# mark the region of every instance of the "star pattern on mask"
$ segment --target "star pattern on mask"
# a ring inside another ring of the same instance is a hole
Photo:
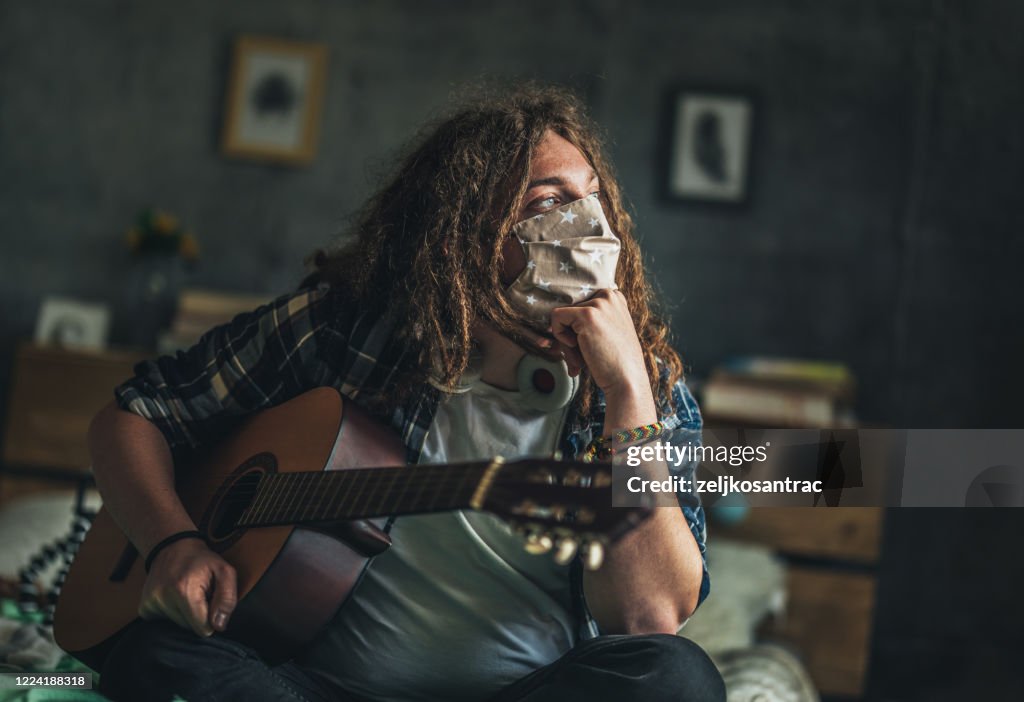
[[[599,220],[596,218],[590,218],[588,221],[589,226],[594,227],[599,226]]]
[[[536,298],[531,294],[532,295],[527,295],[526,300],[527,303],[532,306],[537,302]]]
[[[556,248],[561,246],[561,240],[554,240],[550,243]]]
[[[533,260],[529,260],[527,264],[527,269],[531,270],[535,269],[537,264]]]
[[[562,222],[574,223],[574,220],[579,216],[571,211],[568,210],[561,212]]]
[[[593,290],[589,284],[585,284],[579,287],[581,293],[585,296],[589,296]]]
[[[548,291],[551,284],[551,282],[549,281],[539,280],[537,284],[540,288],[546,291]]]
[[[589,254],[591,263],[601,263],[602,261],[603,252],[599,251],[590,251]]]
[[[572,266],[571,266],[566,262],[559,262],[559,272],[564,272],[568,273],[572,270]]]

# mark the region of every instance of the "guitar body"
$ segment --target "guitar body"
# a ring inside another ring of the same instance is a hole
[[[256,415],[202,459],[189,466],[177,466],[177,490],[182,502],[211,547],[236,568],[239,600],[226,634],[254,648],[270,662],[284,661],[313,638],[334,615],[356,585],[369,558],[390,546],[389,538],[374,523],[362,520],[301,527],[290,525],[242,529],[223,526],[232,522],[261,474],[405,465],[405,449],[397,435],[342,398],[334,388],[319,388]],[[138,618],[138,608],[145,577],[143,562],[105,508],[100,510],[67,575],[55,614],[54,631],[58,645],[98,671],[121,631]]]
[[[175,466],[177,495],[209,545],[235,568],[239,601],[225,634],[250,646],[271,664],[289,659],[313,639],[353,591],[369,559],[391,545],[378,520],[389,515],[420,514],[462,509],[486,510],[504,519],[524,535],[524,547],[536,554],[551,549],[557,562],[567,563],[585,539],[586,563],[598,567],[605,546],[650,515],[650,507],[612,508],[611,464],[563,462],[555,458],[525,458],[508,464],[498,456],[482,462],[420,465],[413,469],[404,468],[406,451],[398,435],[343,398],[336,389],[318,388],[249,418],[201,458]],[[98,671],[121,632],[136,620],[145,579],[144,563],[105,508],[100,510],[64,581],[54,618],[55,639],[61,647]]]

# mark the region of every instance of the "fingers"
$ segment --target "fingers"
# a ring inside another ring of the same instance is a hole
[[[568,307],[554,309],[551,314],[551,325],[550,330],[555,339],[563,345],[570,348],[576,348],[578,344],[576,332],[573,327],[575,320],[574,315],[576,308]]]
[[[550,350],[553,346],[552,340],[547,337],[536,332],[532,329],[523,325],[517,325],[516,328],[523,337],[535,346],[540,349]]]
[[[558,342],[529,328],[518,324],[517,329],[524,339],[532,348],[526,350],[551,360],[556,361],[561,359],[561,355],[556,347]]]
[[[154,571],[147,582],[140,602],[139,615],[144,619],[167,618],[183,628],[190,629],[200,636],[210,636],[216,631],[224,631],[237,603],[237,589],[236,572],[232,566],[208,550],[185,564],[172,564],[180,567],[176,575]]]
[[[519,326],[518,329],[526,342],[534,347],[528,351],[553,361],[566,360],[570,376],[576,377],[584,365],[581,354],[575,349],[559,340],[541,334],[527,327]],[[573,337],[573,347],[575,342]]]
[[[213,629],[209,622],[209,608],[208,595],[213,589],[213,573],[209,570],[205,573],[206,577],[205,582],[201,580],[194,580],[185,590],[183,598],[179,600],[179,606],[183,611],[188,627],[201,636],[209,636],[213,633]]]
[[[553,314],[552,316],[552,334],[562,347],[572,349],[576,348],[578,344],[577,336],[570,323],[567,323],[560,320],[556,322]]]
[[[569,347],[564,345],[559,342],[556,347],[560,352],[567,365],[569,374],[572,378],[578,376],[581,370],[586,366],[582,355],[578,349]]]
[[[221,632],[225,630],[229,619],[237,603],[237,587],[235,569],[225,562],[221,562],[219,566],[214,569],[214,587],[213,596],[209,603],[210,625],[214,630]]]
[[[179,613],[175,610],[162,604],[154,597],[144,598],[140,605],[138,612],[140,617],[144,620],[153,620],[163,618],[169,619],[182,626],[186,626],[178,621]]]
[[[599,290],[589,298],[573,305],[554,309],[551,314],[551,325],[548,330],[553,340],[526,327],[520,328],[523,338],[535,347],[534,351],[554,360],[564,359],[568,367],[570,376],[576,377],[587,364],[584,354],[592,351],[588,338],[595,334],[615,332],[615,326],[632,326],[624,295],[618,290]]]
[[[583,351],[580,347],[580,335],[591,323],[594,312],[593,308],[585,306],[586,302],[572,307],[557,308],[551,312],[551,332],[559,344],[559,349],[569,368],[570,375],[574,377],[587,365]]]
[[[139,617],[145,620],[168,619],[181,628],[194,630],[187,612],[188,608],[180,605],[186,601],[183,595],[174,590],[164,592],[152,593],[143,599],[139,608]]]
[[[586,302],[575,306],[556,308],[551,315],[551,331],[556,340],[572,348],[576,348],[579,344],[579,335],[592,324],[595,312],[595,308]]]

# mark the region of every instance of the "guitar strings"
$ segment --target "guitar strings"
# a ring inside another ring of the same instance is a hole
[[[280,481],[278,486],[256,484],[228,492],[221,504],[233,506],[244,504],[249,508],[255,505],[254,498],[262,490],[270,490],[262,506],[256,508],[251,517],[262,511],[275,513],[282,509],[295,513],[314,514],[325,509],[342,509],[353,497],[358,498],[364,507],[376,501],[380,503],[379,509],[367,511],[372,514],[379,512],[386,514],[399,509],[402,502],[411,495],[411,490],[419,489],[416,499],[424,498],[423,491],[428,487],[453,491],[444,497],[465,503],[472,493],[465,495],[455,494],[456,488],[461,492],[468,489],[475,489],[476,485],[466,482],[467,475],[454,475],[447,470],[444,477],[436,475],[418,475],[395,473],[383,475],[376,469],[363,469],[362,477],[364,482],[359,491],[353,494],[353,485],[349,485],[344,496],[339,498],[343,485],[332,491],[333,486],[327,485],[313,493],[309,493],[309,485],[302,487],[302,476],[335,475],[335,471],[304,471],[292,473],[273,473],[264,475],[293,476]],[[428,510],[444,509],[447,501],[435,495]],[[594,488],[578,486],[559,486],[587,493],[592,497]],[[378,491],[385,481],[389,481],[389,489],[381,496]],[[502,494],[506,487],[497,482],[492,488]],[[400,489],[396,484],[403,474],[407,476]],[[352,471],[337,471],[338,475],[352,474]],[[387,510],[387,502],[393,503],[391,510]],[[541,487],[536,483],[529,483],[535,487]]]
[[[364,493],[367,489],[374,491],[386,482],[395,487],[400,483],[407,486],[426,484],[442,486],[465,482],[468,472],[475,471],[480,474],[475,477],[481,477],[486,466],[473,465],[460,474],[452,474],[449,469],[440,475],[438,471],[422,470],[431,466],[420,467],[340,470],[334,471],[303,471],[280,473],[263,473],[258,481],[249,481],[233,489],[229,488],[226,496],[238,501],[251,498],[257,493],[268,490],[302,493],[310,489],[310,485],[303,485],[301,481],[308,480],[310,476],[324,476],[314,480],[324,484],[324,490],[334,487],[331,482],[350,483],[353,479],[363,483]],[[216,493],[225,489],[222,484],[211,491],[205,491],[205,497],[212,498]],[[525,479],[521,482],[533,485],[546,485]]]
[[[303,476],[332,476],[336,474],[343,477],[332,480],[319,477],[315,482],[324,483],[323,491],[335,487],[332,482],[344,484],[353,471],[305,471],[290,473],[280,473],[264,474],[270,476],[288,476],[283,479],[276,479],[277,485],[265,483],[263,478],[250,485],[241,485],[234,489],[229,489],[226,497],[230,497],[238,501],[251,498],[257,493],[267,491],[305,493],[311,486],[302,484]],[[447,487],[457,483],[465,483],[467,475],[414,475],[412,471],[404,473],[390,473],[386,475],[377,475],[381,471],[374,469],[357,475],[356,480],[363,483],[363,492],[375,491],[385,483],[389,483],[389,491],[393,488],[426,485],[430,484]],[[539,486],[548,484],[523,479],[522,483]],[[219,485],[213,492],[208,493],[209,498],[225,488]],[[562,486],[566,487],[583,487],[587,489],[595,489],[584,486]],[[480,474],[474,477],[482,477],[482,470],[477,469]],[[312,495],[319,495],[323,492],[319,490]],[[403,479],[403,475],[409,476]]]
[[[366,501],[371,501],[375,497],[380,498],[380,488],[387,483],[384,500],[389,493],[403,500],[411,489],[433,487],[438,489],[475,488],[475,484],[467,483],[463,476],[443,478],[438,479],[431,476],[411,476],[403,481],[389,476],[377,477],[364,477],[362,485],[341,482],[336,486],[326,481],[313,492],[310,492],[312,486],[300,484],[301,478],[293,478],[290,485],[280,480],[278,485],[257,485],[240,487],[234,490],[229,490],[222,503],[235,505],[252,500],[260,493],[266,494],[270,499],[279,499],[300,500],[308,504],[314,504],[309,498],[316,500],[315,505],[337,500],[341,490],[345,490],[344,501],[353,496],[353,489],[357,489],[356,494]],[[523,484],[539,487],[547,485],[523,480]],[[573,487],[589,491],[597,489],[584,486],[559,486],[563,487]]]
[[[270,499],[299,501],[305,504],[326,504],[328,500],[335,502],[343,489],[346,495],[340,501],[345,501],[357,495],[365,502],[381,498],[380,488],[386,486],[384,500],[390,492],[396,496],[399,491],[403,491],[402,497],[418,487],[422,493],[427,487],[434,487],[438,490],[453,490],[457,487],[476,487],[466,479],[478,480],[483,475],[481,470],[477,476],[409,476],[403,480],[398,475],[378,476],[365,475],[355,481],[338,479],[333,484],[328,480],[318,480],[324,484],[311,492],[312,486],[302,484],[302,478],[279,479],[276,484],[245,486],[229,491],[222,502],[235,505],[255,499],[258,494],[263,493]],[[321,472],[304,473],[304,475],[321,475]],[[303,475],[293,473],[285,475]]]

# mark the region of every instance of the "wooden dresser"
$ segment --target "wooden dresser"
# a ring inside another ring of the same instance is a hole
[[[89,474],[90,463],[86,436],[91,419],[102,406],[112,400],[114,387],[132,375],[133,366],[148,354],[128,351],[81,351],[24,343],[16,351],[3,445],[3,464],[0,468],[0,503],[23,493],[70,487]]]
[[[880,508],[836,507],[763,508],[753,508],[745,520],[735,525],[712,524],[713,536],[722,536],[769,546],[788,561],[787,576],[788,604],[784,615],[768,623],[760,633],[764,639],[788,645],[800,655],[823,697],[839,699],[859,699],[863,692],[869,657],[877,579],[875,568],[879,559],[884,510]]]

